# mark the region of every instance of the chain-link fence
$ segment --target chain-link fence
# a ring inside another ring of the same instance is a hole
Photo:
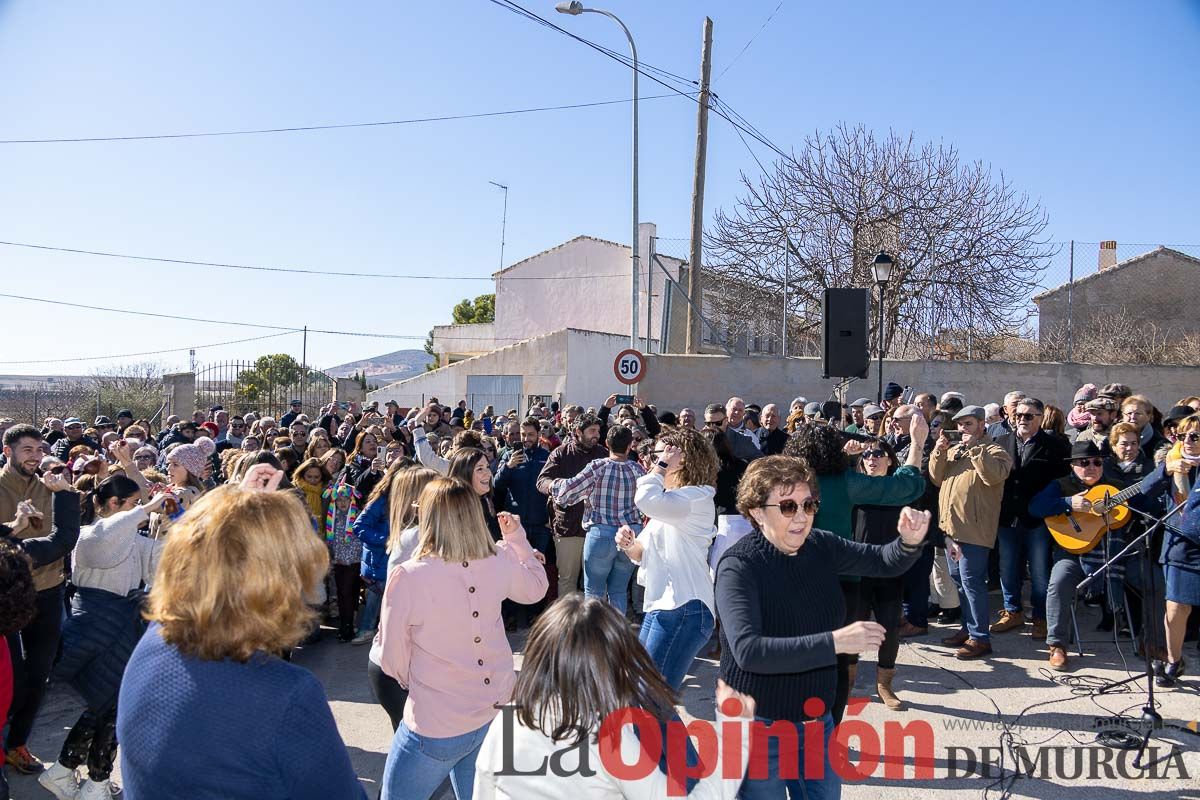
[[[887,357],[949,360],[1062,361],[1087,363],[1200,364],[1200,319],[1194,312],[1186,279],[1200,270],[1200,245],[1166,245],[1137,243],[1056,241],[1037,278],[1011,307],[1016,309],[1000,331],[993,327],[985,333],[970,324],[947,326],[943,295],[936,285],[916,295],[905,310],[904,322],[885,329]],[[739,282],[738,276],[706,267],[701,274],[702,352],[816,357],[821,353],[821,287],[810,274],[801,283],[784,265],[782,271],[776,263],[771,280],[758,275],[753,283]],[[686,331],[688,296],[685,278],[664,282],[664,318],[664,330]],[[670,259],[689,262],[690,240],[660,236],[654,243],[662,265],[655,265],[655,281],[664,280],[664,266],[675,266]],[[668,352],[684,352],[684,339],[672,335],[662,339]],[[876,342],[875,291],[873,287],[870,342]]]

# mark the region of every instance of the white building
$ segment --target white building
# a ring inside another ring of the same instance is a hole
[[[524,410],[535,400],[575,402],[598,406],[611,392],[624,390],[613,375],[612,366],[618,352],[629,347],[631,323],[630,246],[586,236],[579,237],[516,263],[495,274],[496,309],[494,323],[438,326],[433,329],[433,347],[441,368],[382,387],[368,395],[369,400],[395,400],[403,407],[422,405],[434,396],[446,404],[465,398],[476,414],[492,404],[498,412],[513,408]],[[643,350],[660,351],[664,333],[680,325],[686,309],[671,313],[671,302],[686,306],[680,289],[668,290],[670,285],[686,279],[686,262],[666,256],[651,257],[656,228],[651,222],[640,225],[640,263],[639,331]]]

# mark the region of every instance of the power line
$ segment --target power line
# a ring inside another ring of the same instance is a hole
[[[784,4],[784,0],[780,0],[777,6],[766,19],[762,25],[758,30],[747,42],[734,58],[722,71],[713,82],[719,81],[740,58],[748,49],[755,40],[766,28],[776,14]]]
[[[186,347],[112,355],[48,359],[0,361],[0,364],[20,365],[111,360],[151,355],[155,355],[216,347],[270,339],[293,334],[300,331],[285,331],[283,332],[260,336]]]
[[[340,277],[461,281],[491,281],[493,276],[422,275],[339,271],[288,267],[274,267],[149,256],[9,241],[0,241],[0,246],[5,246],[74,254],[193,266],[201,266],[227,269]],[[624,277],[623,273],[565,276],[507,276],[504,280],[576,280],[582,278]]]
[[[632,98],[614,100],[474,113],[395,120],[253,129],[142,135],[77,137],[0,140],[0,144],[46,144],[135,141],[237,136],[393,126],[517,115],[553,111],[580,109],[630,103]],[[676,97],[678,93],[651,95],[640,99],[649,100]]]

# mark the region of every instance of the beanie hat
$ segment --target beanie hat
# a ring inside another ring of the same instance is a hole
[[[181,445],[170,452],[167,457],[168,464],[173,461],[186,469],[188,473],[198,478],[202,476],[205,465],[215,451],[215,444],[211,439],[201,438],[194,443]]]
[[[901,397],[905,390],[898,384],[890,381],[886,386],[883,393],[883,399],[888,400],[892,400]]]

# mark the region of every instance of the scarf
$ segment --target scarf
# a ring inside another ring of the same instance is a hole
[[[326,490],[325,484],[313,484],[303,480],[297,480],[295,485],[301,492],[307,508],[314,520],[319,520],[324,509],[323,499],[323,495]]]
[[[327,542],[333,542],[338,533],[346,534],[352,529],[358,514],[357,504],[359,497],[358,492],[352,487],[344,483],[325,490],[321,498],[327,502],[325,515],[324,534]],[[336,523],[337,512],[336,501],[340,498],[350,498],[350,505],[346,518],[345,529],[341,531],[336,531]]]

